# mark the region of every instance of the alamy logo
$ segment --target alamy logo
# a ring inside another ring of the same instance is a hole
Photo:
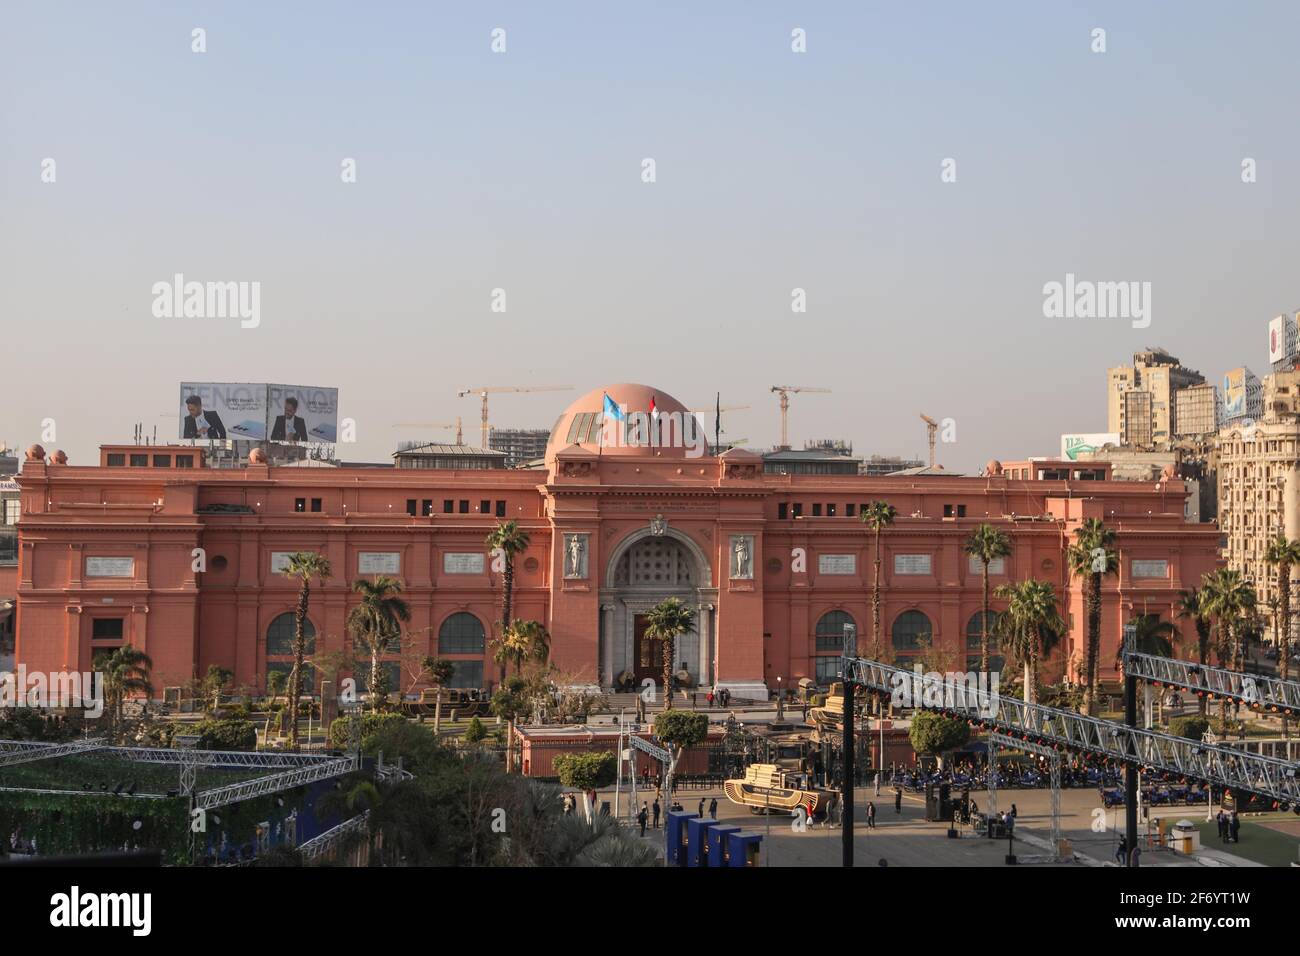
[[[59,893],[51,896],[50,926],[61,928],[96,927],[127,927],[132,929],[134,936],[141,937],[151,935],[151,893],[81,893],[78,886],[73,885],[69,893]]]
[[[154,296],[152,314],[157,318],[238,318],[242,328],[257,328],[260,324],[260,281],[239,281],[213,282],[185,281],[183,274],[176,273],[171,282],[161,281],[154,283],[151,290]]]
[[[647,412],[626,410],[626,406],[615,406],[609,401],[601,425],[601,448],[627,447],[648,449],[679,447],[684,448],[688,458],[702,457],[708,450],[707,434],[697,414],[677,411],[661,412],[652,409]]]
[[[104,709],[104,674],[97,672],[29,672],[24,664],[20,664],[15,672],[0,672],[0,710],[22,707],[53,708],[81,708],[87,717],[96,718],[102,716]]]
[[[1000,678],[999,673],[973,672],[924,672],[920,664],[915,664],[912,674],[896,671],[891,678],[891,703],[898,708],[941,708],[978,713],[987,719],[997,715]]]
[[[1130,319],[1133,328],[1147,329],[1151,322],[1151,283],[1134,281],[1100,282],[1077,280],[1073,273],[1067,273],[1065,282],[1050,281],[1043,286],[1043,316],[1049,318],[1113,318]]]

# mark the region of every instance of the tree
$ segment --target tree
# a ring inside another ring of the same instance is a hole
[[[287,675],[283,670],[269,671],[266,678],[266,686],[267,694],[270,699],[270,705],[273,710],[278,702],[278,697],[284,693],[287,683]]]
[[[516,676],[522,673],[523,665],[527,660],[545,664],[549,656],[549,633],[541,623],[533,620],[514,619],[505,629],[501,638],[493,641],[493,658],[504,670],[508,663],[514,663]]]
[[[644,635],[648,639],[661,641],[662,645],[664,710],[671,709],[675,650],[676,638],[694,630],[694,613],[677,598],[668,598],[657,605],[647,614]]]
[[[1204,667],[1208,662],[1211,632],[1211,616],[1207,609],[1208,597],[1203,587],[1180,591],[1176,612],[1177,617],[1192,620],[1197,634],[1198,662]],[[1198,712],[1203,716],[1206,712],[1206,699],[1198,695]]]
[[[455,663],[445,658],[426,657],[423,662],[423,667],[436,690],[434,731],[435,735],[440,733],[442,690],[453,677],[455,672]]]
[[[293,643],[293,661],[288,680],[288,692],[290,713],[288,746],[292,751],[298,748],[298,705],[302,687],[303,664],[306,654],[305,626],[309,605],[311,579],[316,578],[323,582],[332,574],[328,558],[312,552],[297,552],[290,555],[281,574],[299,581],[299,592],[295,613],[295,629]]]
[[[486,542],[489,547],[502,553],[503,565],[502,571],[503,605],[500,627],[503,637],[508,630],[512,617],[512,609],[514,578],[514,559],[527,549],[530,543],[530,535],[519,527],[515,520],[500,522],[488,536]],[[500,677],[503,682],[506,675],[505,664],[501,663]]]
[[[860,511],[860,520],[872,529],[874,537],[874,549],[872,599],[872,619],[873,659],[880,660],[881,646],[881,536],[884,529],[892,524],[897,516],[897,508],[883,500],[872,500]]]
[[[664,791],[666,795],[671,792],[670,781],[675,767],[686,750],[706,740],[708,732],[708,714],[685,710],[665,710],[654,720],[654,734],[672,750],[673,756],[667,771]]]
[[[1290,541],[1283,535],[1278,535],[1265,551],[1265,561],[1277,567],[1277,604],[1278,624],[1275,628],[1275,645],[1279,651],[1279,672],[1282,680],[1288,680],[1292,644],[1291,567],[1300,563],[1300,541]],[[1282,730],[1284,738],[1289,738],[1289,722],[1284,714],[1282,718]]]
[[[587,819],[594,824],[595,820],[590,793],[608,786],[614,782],[617,772],[616,755],[611,751],[563,754],[555,758],[553,766],[563,786],[579,789],[582,793]]]
[[[1057,610],[1057,600],[1053,586],[1047,582],[1030,579],[1025,581],[1000,586],[995,592],[998,597],[1008,601],[1007,610],[1000,616],[997,626],[1003,639],[1002,645],[1024,668],[1024,699],[1032,704],[1037,701],[1039,659],[1047,654],[1059,639],[1066,627]]]
[[[910,742],[917,753],[931,755],[937,758],[941,770],[943,765],[943,754],[962,746],[969,740],[970,728],[966,721],[948,717],[933,711],[920,710],[913,714],[909,736]]]
[[[101,651],[95,656],[93,665],[96,671],[102,674],[102,688],[110,735],[115,737],[120,731],[123,719],[123,707],[127,697],[137,695],[152,696],[151,670],[153,663],[149,656],[130,645],[122,645],[111,652]]]
[[[481,720],[476,716],[471,718],[467,726],[463,736],[466,743],[477,743],[486,738],[487,732]]]
[[[393,640],[401,641],[401,623],[411,620],[409,604],[397,596],[402,590],[402,582],[384,575],[377,575],[372,582],[360,578],[353,582],[352,590],[361,597],[360,603],[347,616],[347,626],[368,653],[370,660],[370,672],[369,685],[372,710],[377,712],[386,695],[380,671],[381,654],[392,649]]]
[[[1221,568],[1207,574],[1203,579],[1203,588],[1207,595],[1207,610],[1215,619],[1218,639],[1216,648],[1221,665],[1241,671],[1242,634],[1245,618],[1254,612],[1257,601],[1254,590],[1243,578],[1239,570]],[[1221,717],[1225,732],[1227,728],[1227,698],[1223,698]]]
[[[507,773],[513,772],[514,762],[514,744],[515,728],[518,721],[531,715],[539,690],[536,680],[531,681],[517,675],[507,677],[492,695],[489,706],[492,713],[507,722],[507,740],[506,767]]]
[[[220,706],[220,700],[222,691],[234,676],[231,670],[213,664],[209,666],[201,685],[205,710],[210,713],[214,713]]]
[[[964,549],[966,553],[978,559],[982,566],[982,605],[980,659],[981,671],[987,673],[989,669],[989,643],[990,595],[989,568],[991,562],[1000,558],[1004,559],[1011,554],[1011,542],[1006,534],[989,523],[981,523],[965,541]]]
[[[1103,575],[1118,574],[1119,557],[1114,548],[1117,535],[1098,518],[1088,518],[1074,532],[1076,541],[1067,548],[1067,562],[1072,573],[1082,579],[1086,614],[1086,640],[1084,710],[1088,715],[1096,716],[1096,692],[1101,624]]]

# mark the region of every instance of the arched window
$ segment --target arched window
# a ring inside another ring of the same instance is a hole
[[[841,653],[843,648],[844,624],[855,624],[854,619],[847,612],[840,610],[832,610],[823,615],[817,623],[815,632],[816,642],[816,651]]]
[[[971,616],[966,629],[967,645],[967,666],[970,671],[978,670],[980,663],[980,652],[982,637],[982,625],[984,613],[981,609]],[[996,628],[1000,615],[995,611],[988,612],[989,662],[990,672],[999,673],[1005,668],[1005,657],[999,653],[1000,649]]]
[[[287,612],[277,616],[270,624],[267,631],[267,656],[292,656],[295,631],[295,613]],[[314,653],[315,628],[309,619],[304,619],[303,630],[307,654]]]
[[[920,638],[932,639],[933,631],[928,617],[919,610],[908,610],[899,615],[895,620],[891,631],[892,645],[897,656],[904,658],[915,656],[920,649]]]
[[[439,654],[482,654],[485,649],[485,632],[482,624],[475,615],[465,612],[458,612],[450,616],[444,621],[439,630]]]

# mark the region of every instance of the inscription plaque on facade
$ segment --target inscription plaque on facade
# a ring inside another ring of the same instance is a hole
[[[1002,557],[998,557],[989,562],[988,570],[990,575],[1004,575],[1006,572],[1005,567],[1006,559]],[[974,555],[969,555],[968,570],[971,575],[983,575],[983,564],[981,560]]]
[[[134,576],[134,559],[129,557],[87,557],[85,561],[85,576],[90,577],[130,578]]]
[[[400,552],[358,552],[358,574],[400,574]]]
[[[829,575],[856,575],[856,554],[821,554],[818,559],[818,570],[820,574]]]
[[[1134,559],[1131,563],[1131,575],[1135,578],[1168,578],[1168,560],[1144,560]]]
[[[895,554],[894,559],[894,574],[899,575],[928,575],[932,573],[931,566],[931,556],[927,554]]]
[[[443,554],[443,572],[447,574],[483,574],[485,569],[485,555],[480,552],[463,553],[459,552],[448,552]]]

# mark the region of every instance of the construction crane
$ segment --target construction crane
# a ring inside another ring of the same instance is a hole
[[[506,387],[481,387],[462,389],[457,392],[457,396],[462,398],[472,394],[481,396],[481,447],[487,449],[489,438],[489,393],[518,393],[547,391],[570,390],[573,386],[535,386],[513,387]]]
[[[770,390],[780,395],[781,428],[781,448],[789,448],[787,422],[789,403],[789,394],[803,392],[830,393],[830,389],[817,387],[795,386],[772,386]]]
[[[939,423],[932,418],[922,413],[920,417],[926,424],[928,433],[929,451],[929,467],[933,469],[936,463],[935,458],[936,436]]]
[[[463,445],[463,434],[461,421],[461,417],[457,416],[455,424],[447,423],[401,423],[391,426],[395,428],[447,429],[455,428],[456,432],[456,445]]]

